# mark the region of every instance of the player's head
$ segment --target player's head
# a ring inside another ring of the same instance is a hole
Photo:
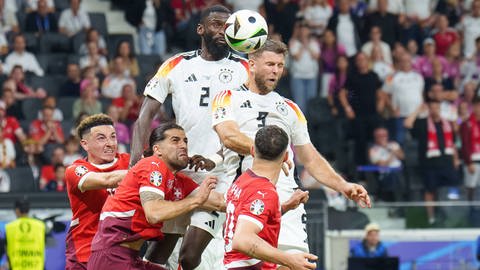
[[[23,198],[18,198],[15,202],[14,206],[17,217],[26,215],[28,214],[30,209],[30,205],[29,201],[27,197],[21,197]]]
[[[156,155],[166,163],[172,170],[177,171],[183,169],[187,166],[189,161],[187,144],[188,142],[184,129],[180,126],[172,122],[162,124],[153,130],[149,139],[149,149],[145,150],[144,156]]]
[[[77,134],[80,140],[81,147],[87,152],[88,161],[95,164],[105,164],[113,161],[117,152],[117,138],[112,119],[108,116],[104,114],[94,114],[96,115],[89,116],[82,120],[77,127]]]
[[[200,15],[200,21],[197,27],[197,32],[200,36],[202,41],[202,50],[207,50],[210,55],[216,60],[224,58],[229,52],[229,48],[224,36],[225,24],[227,20],[231,13],[229,9],[221,5],[214,5],[203,10]]]
[[[258,50],[248,55],[249,59],[250,76],[254,81],[261,94],[265,94],[274,90],[282,76],[285,64],[285,60],[288,50],[287,46],[283,42],[270,39],[267,39],[264,45]]]
[[[273,125],[269,125],[264,127],[257,131],[255,138],[254,145],[254,149],[252,149],[253,155],[256,159],[261,159],[269,161],[279,161],[283,162],[288,158],[288,154],[286,152],[289,141],[288,136],[285,131],[277,126]]]

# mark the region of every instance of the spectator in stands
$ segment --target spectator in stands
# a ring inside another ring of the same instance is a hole
[[[449,22],[447,16],[442,14],[437,16],[436,23],[436,27],[433,31],[433,39],[435,40],[436,50],[437,55],[445,56],[447,51],[451,45],[459,40],[459,35],[455,29],[449,27]]]
[[[369,6],[369,10],[373,12],[382,10],[385,8],[381,7],[382,4],[386,4],[387,8],[386,7],[387,12],[391,13],[398,16],[404,13],[405,11],[403,0],[384,0],[383,2],[385,3],[381,3],[383,1],[378,0],[370,0],[369,2],[368,0]]]
[[[5,138],[3,133],[3,129],[4,128],[0,127],[0,169],[10,168],[14,168],[15,166],[16,152],[15,147],[13,143],[9,138]]]
[[[162,0],[142,0],[140,1],[131,1],[130,7],[126,11],[126,18],[128,22],[137,28],[139,39],[139,45],[140,53],[148,55],[152,54],[156,54],[164,57],[167,51],[167,29],[173,18],[173,10],[170,5],[170,1]]]
[[[470,82],[465,83],[463,87],[463,92],[460,96],[459,100],[457,100],[457,104],[465,103],[466,105],[468,116],[473,112],[473,101],[474,97],[478,96],[478,86],[477,82],[473,81],[468,81]]]
[[[358,28],[361,26],[360,19],[354,15],[350,13],[349,0],[340,0],[338,6],[338,13],[334,14],[330,19],[328,25],[328,29],[332,30],[336,34],[339,43],[345,46],[347,56],[352,57],[356,54],[360,46],[360,34],[362,29]]]
[[[463,17],[461,21],[461,29],[463,36],[463,42],[464,48],[463,46],[464,55],[467,59],[472,58],[475,52],[475,46],[476,40],[480,35],[480,0],[473,0],[471,3],[471,13]]]
[[[408,52],[411,56],[412,63],[415,63],[417,60],[419,56],[418,53],[418,46],[417,42],[413,39],[410,39],[407,43],[407,50]]]
[[[364,2],[366,1],[360,0],[350,0],[350,11],[351,13],[359,18],[363,18],[367,11],[368,7],[367,3]]]
[[[318,93],[318,78],[319,70],[318,61],[320,58],[320,47],[315,37],[311,35],[310,29],[306,22],[302,22],[297,25],[292,38],[289,43],[289,49],[291,57],[290,70],[290,87],[295,101],[302,111],[306,111],[308,101],[316,97]]]
[[[392,59],[391,50],[388,44],[387,43],[382,41],[382,35],[381,28],[378,26],[373,26],[370,31],[370,40],[367,42],[362,46],[361,51],[367,55],[369,57],[371,57],[372,53],[373,47],[379,47],[383,56],[384,61],[388,63],[388,64],[392,64],[393,63]]]
[[[369,149],[369,159],[372,165],[387,167],[391,170],[379,170],[379,191],[378,193],[380,198],[385,201],[395,201],[400,189],[400,180],[401,174],[400,169],[404,158],[404,154],[400,146],[397,142],[389,140],[388,130],[383,127],[379,127],[374,130],[374,144]]]
[[[65,171],[66,167],[62,164],[56,164],[52,167],[54,167],[54,174],[55,178],[49,179],[45,182],[40,182],[40,189],[41,191],[52,192],[64,192],[66,191],[66,187],[64,179]]]
[[[461,153],[461,157],[464,163],[464,183],[467,190],[467,197],[471,202],[474,198],[475,190],[480,184],[480,97],[475,97],[473,101],[473,111],[467,120],[463,122],[460,129],[460,133],[462,144]]]
[[[106,57],[99,53],[98,47],[96,42],[89,42],[88,45],[88,54],[84,56],[81,57],[79,61],[80,66],[81,70],[87,67],[94,67],[95,69],[95,73],[98,74],[102,74],[103,76],[107,76],[109,72],[108,65],[108,63]],[[77,0],[73,0],[71,1],[75,1]]]
[[[94,42],[97,46],[98,53],[106,57],[108,56],[108,54],[107,45],[105,40],[94,27],[90,28],[86,31],[85,40],[85,42],[80,46],[79,51],[78,53],[83,56],[88,55],[89,53],[88,45],[90,42]]]
[[[79,140],[76,136],[70,135],[67,139],[65,143],[65,155],[63,161],[63,165],[68,166],[72,164],[75,160],[82,158],[82,156],[79,151]],[[118,134],[117,132],[117,136],[118,138]]]
[[[10,187],[11,185],[11,181],[10,177],[6,171],[2,170],[0,170],[0,192],[3,193],[7,193],[11,191]]]
[[[304,13],[304,17],[313,34],[317,36],[321,36],[325,30],[327,26],[329,20],[333,12],[332,7],[328,4],[326,0],[313,0],[311,4],[306,7]]]
[[[330,106],[330,110],[333,116],[344,116],[343,110],[340,103],[339,98],[339,94],[340,90],[344,88],[347,77],[349,66],[348,58],[344,55],[340,55],[337,59],[337,64],[335,72],[331,77],[329,83],[329,89],[327,98],[329,106]]]
[[[31,72],[38,76],[44,76],[44,71],[39,64],[35,56],[31,53],[25,50],[26,44],[25,37],[21,34],[19,34],[14,37],[14,42],[13,46],[15,50],[6,57],[4,67],[4,73],[9,74],[15,66],[20,65],[25,72]]]
[[[23,153],[19,154],[19,158],[17,160],[17,166],[22,167],[26,167],[27,165],[31,169],[34,179],[38,180],[40,176],[40,170],[42,162],[42,156],[40,155],[41,149],[36,141],[32,139],[27,139],[22,142]]]
[[[25,99],[26,98],[45,98],[47,94],[45,90],[42,88],[33,89],[29,86],[25,84],[25,74],[23,69],[21,65],[15,65],[10,73],[10,77],[9,78],[13,80],[16,86],[11,88],[16,90],[15,94],[15,98],[21,100]]]
[[[18,120],[22,120],[24,119],[24,115],[21,107],[21,103],[16,101],[16,99],[13,91],[9,88],[4,87],[3,89],[2,96],[1,100],[5,103],[6,107],[6,115],[9,116],[15,116]]]
[[[61,122],[62,120],[63,122],[63,115],[62,111],[58,108],[57,109],[57,104],[56,97],[52,96],[45,97],[42,103],[42,107],[49,107],[54,108],[53,116],[53,120]],[[43,120],[43,116],[42,111],[38,111],[37,116],[38,119]]]
[[[378,3],[378,11],[377,9],[372,13],[366,16],[365,21],[365,29],[364,33],[365,37],[368,33],[371,33],[371,29],[375,26],[379,27],[382,34],[381,37],[383,41],[387,43],[390,47],[391,50],[396,42],[400,41],[401,27],[399,21],[398,14],[403,12],[403,5],[402,0],[379,0]],[[370,5],[377,0],[373,1],[370,1]]]
[[[90,19],[87,13],[80,8],[81,0],[70,0],[70,8],[65,10],[61,13],[58,25],[60,33],[61,33],[70,37],[73,36],[81,31],[85,31],[91,27]]]
[[[122,89],[125,84],[132,84],[135,88],[135,82],[131,76],[126,75],[127,68],[124,61],[122,57],[116,57],[114,60],[114,67],[112,73],[107,76],[102,82],[101,91],[102,96],[112,99],[116,98],[121,97],[122,93]]]
[[[61,87],[60,90],[59,96],[64,96],[79,97],[80,95],[80,90],[81,74],[80,69],[78,64],[74,63],[69,63],[67,66],[67,79]]]
[[[40,182],[40,188],[45,187],[48,182],[51,179],[55,179],[55,165],[59,164],[63,164],[63,161],[65,156],[65,152],[64,147],[60,145],[56,145],[51,152],[51,157],[49,160],[49,162],[45,163],[41,166],[39,184]]]
[[[389,103],[393,112],[395,120],[395,140],[402,145],[403,145],[405,141],[406,131],[403,123],[406,117],[413,113],[423,102],[424,83],[424,78],[418,73],[412,70],[411,57],[407,52],[400,58],[399,68],[391,78],[387,79],[384,88],[386,92],[389,96],[391,101]]]
[[[6,138],[10,139],[13,143],[17,143],[18,141],[23,142],[26,138],[26,136],[17,119],[13,116],[6,116],[6,104],[2,101],[0,101],[0,124],[3,129],[3,137]]]
[[[89,115],[97,114],[102,112],[102,105],[95,94],[96,90],[92,81],[88,79],[84,79],[81,83],[80,92],[80,98],[76,100],[73,105],[72,114],[74,118],[77,118],[81,113],[85,113]]]
[[[38,9],[28,14],[26,18],[25,32],[29,32],[37,34],[37,36],[46,33],[58,33],[58,26],[57,19],[54,13],[50,11],[47,5],[47,0],[38,0]]]
[[[322,58],[321,56],[322,66],[322,71],[325,73],[334,73],[336,68],[336,59],[341,55],[346,55],[346,51],[344,46],[342,44],[338,43],[336,38],[335,31],[330,30],[326,30],[323,36],[323,40],[321,44],[321,50]]]
[[[82,69],[82,79],[88,79],[93,83],[95,90],[95,95],[98,96],[99,96],[100,92],[99,93],[100,85],[100,80],[96,73],[96,68],[94,67],[84,67],[86,68]]]
[[[476,49],[475,53],[473,55],[470,59],[466,59],[466,61],[461,65],[460,69],[460,73],[463,80],[461,83],[464,83],[473,80],[477,82],[477,83],[480,82],[480,35],[475,41]]]
[[[440,105],[440,113],[442,118],[446,120],[451,122],[455,122],[458,118],[458,108],[454,102],[458,97],[458,93],[455,91],[449,91],[445,89],[442,84],[436,84],[432,85],[427,94],[429,99],[434,99],[438,101]]]
[[[229,7],[229,8],[235,12],[239,10],[245,9],[252,10],[258,12],[259,12],[263,2],[262,0],[252,0],[248,1],[240,0],[226,0],[225,2]]]
[[[368,59],[366,55],[360,52],[355,58],[356,64],[356,70],[349,75],[345,84],[345,88],[340,91],[339,97],[347,118],[351,121],[351,129],[353,133],[355,144],[355,165],[363,165],[367,164],[367,145],[368,139],[372,136],[374,128],[379,125],[381,120],[378,112],[383,110],[384,101],[381,97],[381,89],[382,83],[376,74],[370,70]]]
[[[427,104],[423,104],[417,108],[414,112],[405,119],[405,127],[411,130],[414,136],[418,141],[418,153],[420,169],[423,175],[424,189],[424,198],[426,202],[434,202],[438,188],[444,186],[456,186],[458,183],[456,168],[459,164],[456,148],[454,144],[454,131],[452,125],[441,116],[440,103],[436,100],[430,99]],[[427,206],[428,221],[432,226],[436,221],[435,214],[433,206]]]
[[[434,5],[436,1],[432,0],[424,0],[420,1],[416,0],[405,0],[405,13],[407,17],[414,25],[418,26],[422,29],[427,29],[433,25],[435,21],[435,17],[433,13],[434,9]]]
[[[42,4],[42,0],[24,0],[24,2],[26,5],[26,12],[28,13],[32,13],[39,10]],[[44,0],[46,9],[48,13],[54,13],[55,11],[55,4],[54,0]]]
[[[383,54],[382,48],[380,46],[374,45],[371,52],[370,58],[370,62],[372,66],[372,71],[376,73],[381,81],[384,82],[386,78],[393,74],[394,70],[392,64],[388,62],[385,58]]]
[[[446,59],[442,56],[436,55],[435,46],[435,41],[431,38],[426,38],[423,43],[423,51],[424,55],[417,58],[417,60],[414,64],[414,69],[418,72],[425,77],[431,77],[433,73],[433,60],[438,59],[443,66],[446,66]]]
[[[139,116],[141,105],[143,101],[141,96],[137,95],[137,94],[132,84],[124,84],[122,88],[122,96],[118,98],[113,99],[112,104],[116,106],[119,110],[119,117],[120,121],[127,123],[129,125],[134,123]]]
[[[375,223],[369,223],[365,228],[365,236],[363,240],[355,246],[351,248],[350,253],[350,257],[374,258],[383,257],[388,257],[387,249],[384,244],[380,240],[379,234],[380,232],[380,226]]]
[[[38,119],[33,120],[30,126],[29,134],[32,139],[38,141],[39,145],[45,149],[44,154],[46,158],[50,158],[51,149],[56,145],[64,143],[64,134],[60,122],[53,120],[54,108],[46,106],[42,108],[42,120]]]
[[[127,146],[130,145],[131,140],[130,131],[128,127],[123,123],[119,121],[120,113],[120,109],[114,105],[113,104],[108,107],[107,112],[108,116],[110,116],[114,124],[114,126],[118,143],[118,151],[122,153],[127,152]]]
[[[461,53],[461,45],[459,40],[451,45],[450,46],[447,51],[445,57],[446,61],[445,72],[449,78],[451,78],[453,81],[455,88],[459,88],[461,81],[461,74],[460,72],[463,61]]]
[[[425,90],[427,91],[435,84],[441,84],[446,91],[449,91],[453,93],[457,93],[452,78],[450,78],[446,72],[444,72],[443,66],[439,59],[433,59],[432,64],[432,75],[425,78]],[[452,100],[457,99],[456,95]]]
[[[16,17],[15,12],[7,9],[6,5],[5,0],[0,0],[0,15],[1,19],[0,22],[0,55],[7,55],[9,48],[9,46],[7,38],[9,34],[14,33],[18,33],[20,29],[19,30],[18,22]]]
[[[114,59],[117,57],[121,57],[123,60],[127,68],[126,71],[128,76],[134,77],[138,76],[140,72],[138,62],[134,52],[131,47],[130,43],[127,41],[121,41],[118,45],[115,54]],[[113,70],[114,64],[114,60],[112,60],[110,65]]]

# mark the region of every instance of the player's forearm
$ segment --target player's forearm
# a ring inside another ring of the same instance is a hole
[[[286,266],[288,263],[288,256],[286,253],[279,250],[273,247],[261,238],[256,234],[247,235],[235,234],[233,240],[232,244],[232,248],[249,256],[260,260]]]
[[[159,199],[147,202],[143,207],[145,212],[146,219],[149,224],[154,224],[175,218],[191,211],[201,205],[201,203],[196,196],[192,197],[188,197],[184,199],[177,201],[168,201],[161,199]]]
[[[225,212],[226,206],[223,194],[218,192],[212,191],[209,196],[208,198],[199,208],[212,211],[216,211]]]
[[[83,183],[81,187],[82,191],[93,190],[112,188],[116,188],[121,180],[123,179],[127,172],[127,170],[118,170],[118,171],[99,173],[95,172],[91,172],[85,177],[87,177]]]
[[[253,145],[253,140],[248,137],[244,134],[239,131],[238,132],[234,132],[232,131],[220,137],[224,146],[231,150],[236,152],[242,155],[248,155],[250,154],[250,150]]]

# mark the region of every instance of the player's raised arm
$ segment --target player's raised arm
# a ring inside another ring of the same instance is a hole
[[[256,258],[262,261],[266,261],[285,266],[295,270],[300,269],[316,269],[316,263],[309,262],[308,260],[317,260],[317,256],[313,255],[314,254],[302,253],[290,254],[273,247],[260,237],[258,235],[262,229],[255,222],[245,219],[239,219],[236,228],[236,230],[233,237],[232,248],[253,258]]]
[[[328,162],[315,148],[312,143],[306,143],[308,144],[295,146],[295,152],[298,159],[312,176],[319,182],[337,191],[341,192],[344,196],[357,202],[363,207],[371,207],[370,199],[366,190],[360,185],[348,182],[335,171]]]
[[[134,125],[131,146],[131,150],[130,167],[136,164],[141,157],[143,152],[143,148],[147,141],[149,136],[151,123],[156,113],[160,110],[161,104],[159,101],[148,96],[146,96],[140,109],[139,116]]]
[[[104,189],[111,188],[116,188],[121,181],[125,176],[129,170],[117,170],[110,172],[89,172],[84,175],[80,180],[78,187],[80,191],[84,192],[90,190]]]

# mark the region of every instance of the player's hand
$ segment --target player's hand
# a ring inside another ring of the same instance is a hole
[[[118,186],[119,182],[121,182],[127,174],[128,170],[115,170],[109,173],[109,178],[110,178],[112,183],[115,184],[110,188],[114,188]]]
[[[212,190],[215,189],[217,181],[217,177],[213,176],[207,176],[202,182],[199,187],[199,189],[196,195],[197,198],[200,205],[204,203],[208,198]]]
[[[371,202],[368,193],[363,186],[353,183],[349,183],[347,182],[344,187],[344,189],[339,191],[347,198],[354,201],[358,204],[363,208],[367,207],[371,209]]]
[[[194,169],[196,173],[199,169],[210,171],[215,168],[215,163],[211,160],[204,157],[200,155],[193,155],[195,156],[189,158],[189,169],[195,168]]]
[[[288,266],[290,270],[299,270],[316,269],[317,264],[314,262],[309,262],[311,261],[315,261],[319,258],[317,256],[312,254],[306,253],[296,253],[294,254],[289,254],[289,262],[287,266]]]
[[[282,171],[284,172],[285,176],[289,176],[289,172],[290,170],[293,166],[293,164],[291,160],[287,159],[282,165]]]
[[[307,191],[303,191],[299,189],[297,189],[287,201],[286,201],[281,205],[282,213],[285,213],[298,207],[301,203],[305,203],[308,201],[309,197],[309,192]]]

